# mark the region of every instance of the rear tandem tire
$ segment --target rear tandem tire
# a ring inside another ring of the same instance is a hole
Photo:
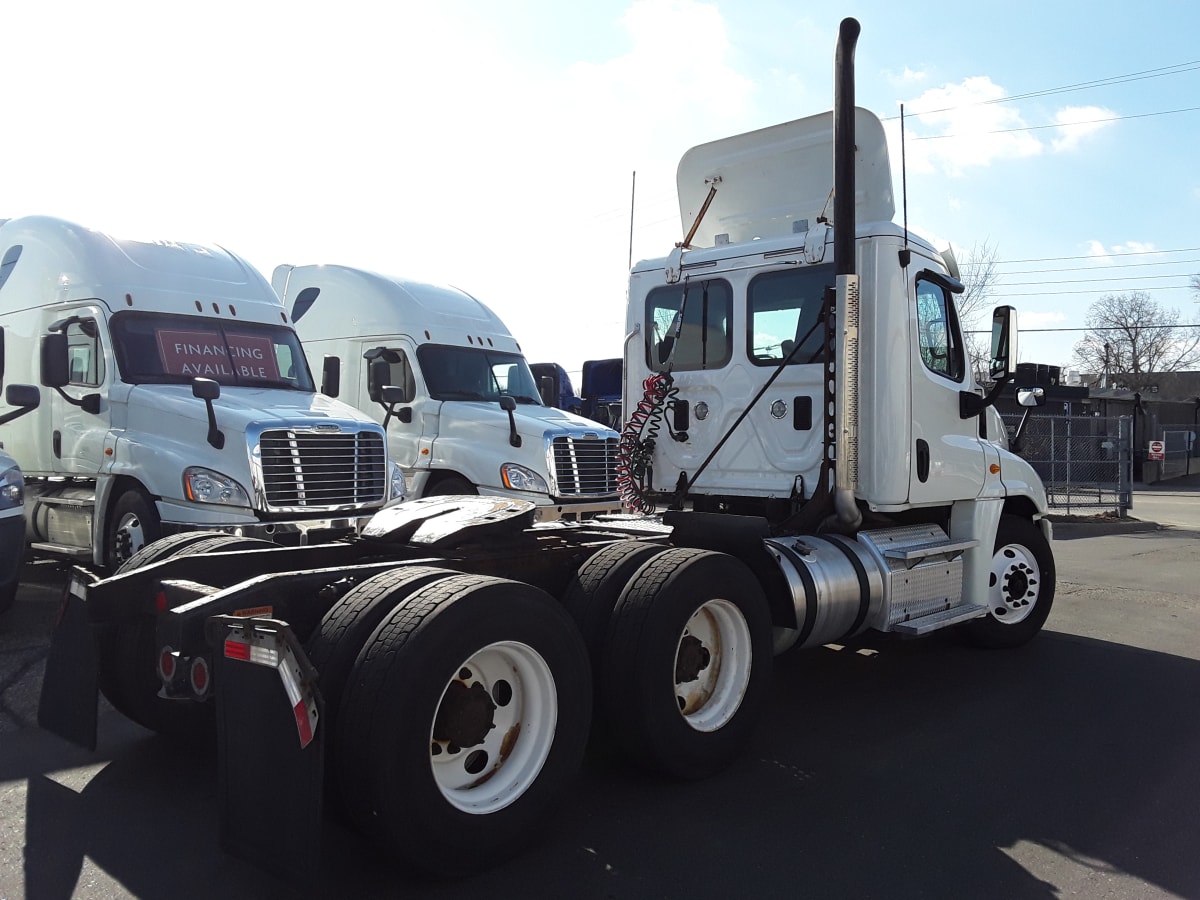
[[[768,694],[772,664],[772,623],[766,597],[752,571],[742,561],[723,553],[675,547],[651,559],[623,591],[609,626],[604,655],[604,681],[600,687],[604,716],[631,762],[673,777],[692,779],[707,777],[731,763],[746,745],[761,715]]]
[[[458,574],[451,570],[422,566],[409,566],[382,572],[358,584],[328,610],[304,649],[318,674],[318,683],[324,702],[324,717],[329,734],[336,734],[343,696],[358,656],[382,619],[416,591],[435,581]],[[328,741],[325,746],[326,794],[335,806],[341,806],[341,792],[337,790],[336,741]]]
[[[492,577],[457,575],[428,584],[391,611],[360,654],[345,694],[336,735],[340,782],[350,816],[358,829],[388,854],[430,874],[460,876],[494,865],[519,851],[547,821],[548,811],[565,799],[566,788],[582,764],[590,721],[591,687],[584,645],[571,619],[551,597],[533,586]]]
[[[987,648],[1013,648],[1027,643],[1041,630],[1049,615],[1055,594],[1056,572],[1052,551],[1039,526],[1029,519],[1005,514],[1000,520],[991,568],[988,596],[989,613],[964,624],[965,634],[970,643]]]

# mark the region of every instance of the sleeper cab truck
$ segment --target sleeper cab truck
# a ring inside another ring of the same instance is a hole
[[[247,261],[220,247],[164,241],[123,240],[53,217],[29,216],[0,223],[0,325],[4,330],[7,375],[42,384],[45,393],[37,411],[5,426],[4,443],[24,472],[28,540],[33,550],[114,570],[141,547],[162,536],[189,530],[234,532],[245,538],[299,543],[349,533],[403,491],[402,475],[388,463],[383,429],[356,409],[316,392],[298,338],[270,285]]]
[[[387,425],[389,451],[403,469],[412,498],[469,493],[533,500],[539,519],[576,519],[600,513],[620,511],[615,486],[616,431],[542,403],[539,388],[520,347],[500,318],[479,300],[456,288],[403,279],[336,265],[280,265],[271,280],[293,320],[314,370],[332,356],[338,361],[342,394],[348,402]]]
[[[952,300],[960,285],[938,252],[895,226],[886,145],[878,119],[854,107],[850,58],[859,25],[847,18],[839,39],[835,112],[699,146],[684,156],[677,171],[684,242],[666,258],[638,263],[630,277],[625,396],[631,407],[618,452],[622,491],[644,515],[533,524],[533,502],[494,497],[426,497],[385,509],[356,537],[302,549],[196,548],[151,544],[115,578],[75,572],[47,664],[38,722],[94,747],[96,680],[78,677],[96,629],[115,628],[141,650],[98,661],[114,705],[169,733],[208,710],[217,721],[224,846],[289,872],[314,865],[323,797],[390,858],[441,874],[462,874],[501,861],[524,845],[567,791],[594,723],[632,763],[680,779],[710,775],[739,756],[767,705],[774,655],[875,632],[916,636],[951,627],[985,647],[1016,647],[1035,637],[1051,608],[1056,582],[1044,490],[1029,465],[1006,451],[990,430],[986,410],[1013,373],[1017,324],[1010,306],[994,312],[989,392],[976,389]],[[832,188],[836,192],[832,228],[817,219]],[[160,678],[153,686],[128,676],[153,667]]]

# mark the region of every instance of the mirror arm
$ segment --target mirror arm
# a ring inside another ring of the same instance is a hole
[[[1013,377],[1013,372],[1001,378],[997,379],[992,388],[985,397],[981,397],[974,392],[964,391],[959,391],[960,405],[960,419],[966,419],[971,418],[980,414],[988,407],[993,405],[1005,386],[1010,383]]]

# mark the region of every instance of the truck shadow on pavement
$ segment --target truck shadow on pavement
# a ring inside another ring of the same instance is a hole
[[[112,715],[101,723],[111,761],[78,792],[52,773],[85,757],[35,729],[19,734],[27,752],[0,762],[4,779],[28,778],[23,893],[31,900],[102,896],[172,897],[396,896],[412,892],[429,897],[908,897],[1037,898],[1089,892],[1128,880],[1129,895],[1145,896],[1147,886],[1179,896],[1200,896],[1197,758],[1200,754],[1200,661],[1049,631],[1015,652],[965,648],[951,633],[912,643],[878,636],[846,647],[794,652],[777,659],[773,699],[751,748],[728,772],[699,783],[668,783],[630,769],[595,747],[571,796],[523,856],[474,878],[450,882],[426,882],[369,854],[360,838],[328,819],[319,879],[299,890],[218,849],[215,760],[185,753]]]

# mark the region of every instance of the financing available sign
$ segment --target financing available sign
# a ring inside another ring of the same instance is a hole
[[[272,381],[280,379],[271,339],[266,336],[213,331],[164,329],[156,333],[164,370],[167,374],[211,378],[218,381],[231,383],[248,380]]]

